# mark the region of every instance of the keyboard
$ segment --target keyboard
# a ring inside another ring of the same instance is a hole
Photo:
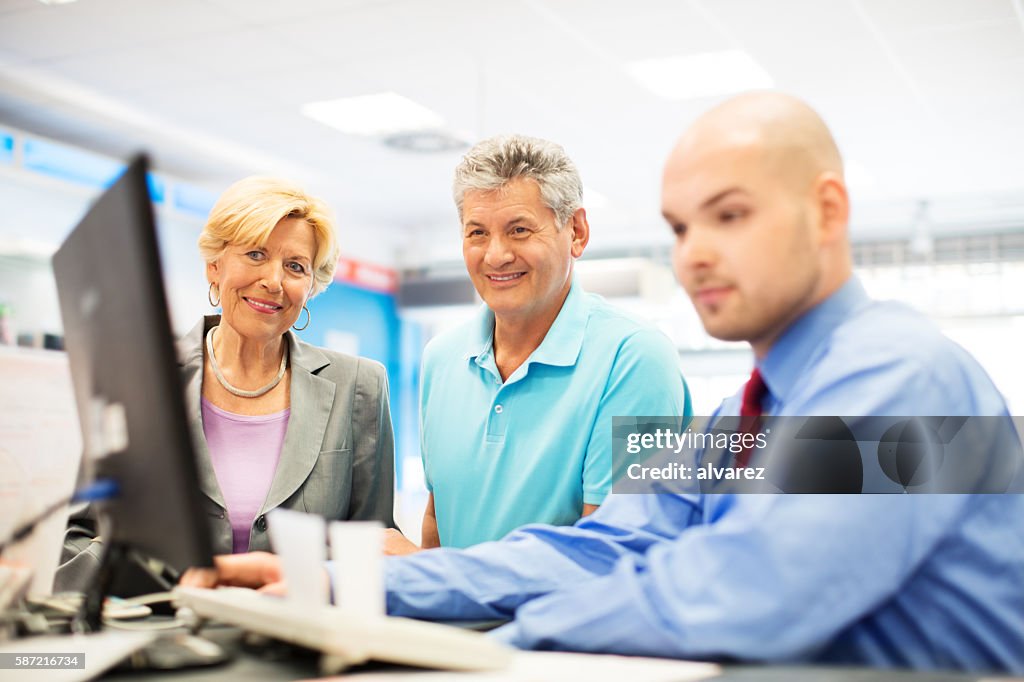
[[[174,601],[179,610],[179,618],[217,621],[238,627],[243,630],[320,651],[326,656],[322,664],[329,673],[372,660],[430,668],[476,671],[502,669],[512,661],[512,650],[480,633],[438,624],[397,617],[358,615],[334,606],[309,606],[244,588],[221,587],[214,589],[179,587],[174,589]]]

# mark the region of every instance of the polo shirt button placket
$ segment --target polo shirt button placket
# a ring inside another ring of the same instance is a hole
[[[491,408],[491,412],[487,421],[487,437],[492,440],[504,440],[506,425],[505,408],[503,404],[496,400],[500,400],[500,396],[496,396]]]

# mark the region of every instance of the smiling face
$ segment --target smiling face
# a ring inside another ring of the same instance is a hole
[[[463,232],[463,253],[467,270],[478,293],[495,315],[496,320],[524,323],[544,319],[548,325],[554,320],[570,288],[573,259],[582,255],[590,234],[584,210],[580,208],[560,231],[554,211],[544,203],[537,183],[531,179],[516,178],[497,191],[469,190],[464,195],[462,212]]]
[[[243,338],[254,341],[270,341],[283,335],[295,322],[311,291],[313,283],[312,266],[316,245],[313,229],[305,220],[297,218],[283,218],[276,226],[263,246],[228,244],[222,256],[207,265],[207,276],[209,281],[218,285],[223,313],[221,323],[230,326]]]

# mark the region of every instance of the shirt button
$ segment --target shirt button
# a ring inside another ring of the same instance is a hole
[[[503,411],[503,407],[500,404],[495,406],[494,411],[499,414]]]
[[[267,528],[267,524],[265,516],[261,515],[256,519],[255,526],[260,532],[264,532]]]

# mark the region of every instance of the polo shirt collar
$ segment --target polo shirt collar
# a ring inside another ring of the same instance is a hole
[[[828,341],[833,330],[860,308],[870,303],[870,299],[858,278],[851,276],[844,285],[829,297],[796,320],[779,338],[758,366],[762,377],[773,400],[783,404],[789,399],[799,379],[810,365],[818,360],[821,346]]]
[[[571,366],[575,364],[581,350],[587,321],[589,316],[590,306],[584,291],[574,276],[569,292],[558,315],[540,344],[523,365],[538,363],[556,366]],[[477,324],[470,328],[476,331],[467,341],[463,356],[468,360],[473,360],[478,365],[493,364],[494,314],[485,304],[478,313]]]

